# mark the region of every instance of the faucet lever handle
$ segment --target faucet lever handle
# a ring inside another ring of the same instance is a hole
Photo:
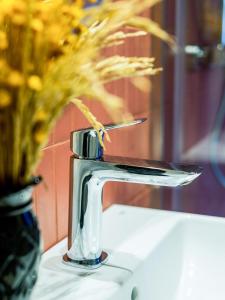
[[[73,153],[79,157],[79,158],[92,159],[101,159],[103,155],[103,149],[99,141],[98,135],[95,129],[93,128],[86,128],[88,129],[83,129],[76,131],[71,132],[70,146]],[[136,119],[126,123],[114,124],[104,125],[104,127],[107,131],[109,130],[122,128],[139,124],[143,123],[147,119],[145,118],[139,118],[141,119]],[[101,130],[100,132],[102,136],[103,138],[105,133]]]
[[[138,118],[140,119],[135,119],[125,123],[114,124],[104,125],[104,128],[107,130],[117,129],[131,126],[137,125],[142,123],[146,121],[148,119],[146,118]]]

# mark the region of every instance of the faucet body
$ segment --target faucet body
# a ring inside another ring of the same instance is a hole
[[[201,174],[201,168],[194,166],[188,166],[169,163],[137,159],[107,156],[103,156],[103,152],[98,149],[96,153],[101,153],[101,157],[93,159],[84,158],[80,158],[76,155],[72,156],[70,162],[70,194],[69,217],[69,230],[68,251],[63,258],[65,263],[74,264],[82,267],[91,268],[97,268],[106,260],[107,254],[102,249],[102,237],[101,233],[102,223],[102,193],[104,184],[109,181],[127,182],[134,183],[174,187],[184,185],[189,183]]]

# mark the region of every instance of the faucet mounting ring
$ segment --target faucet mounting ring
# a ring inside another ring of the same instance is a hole
[[[108,254],[104,251],[102,251],[102,253],[100,257],[96,259],[92,259],[88,260],[89,259],[81,260],[75,260],[71,259],[66,253],[63,257],[63,263],[65,263],[65,264],[84,269],[89,269],[87,270],[99,268],[101,266],[106,262],[108,258]]]

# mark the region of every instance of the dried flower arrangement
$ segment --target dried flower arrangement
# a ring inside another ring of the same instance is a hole
[[[139,16],[141,12],[159,2],[159,0],[130,0],[118,1],[106,0],[99,5],[86,8],[87,1],[77,0],[70,1],[60,0],[0,0],[0,186],[6,185],[25,184],[32,175],[39,160],[41,149],[47,142],[49,133],[63,109],[69,102],[73,102],[96,129],[103,128],[79,97],[86,97],[100,101],[113,116],[122,116],[122,100],[105,89],[104,84],[122,77],[129,77],[155,75],[162,69],[154,67],[154,59],[146,57],[124,57],[120,56],[104,57],[102,49],[123,43],[126,38],[138,36],[147,33],[151,33],[166,41],[170,44],[174,43],[173,39],[155,23],[149,19]],[[130,31],[123,32],[124,27],[129,27]]]

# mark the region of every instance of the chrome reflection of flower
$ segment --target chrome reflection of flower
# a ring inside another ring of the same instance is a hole
[[[99,5],[104,1],[102,0],[94,0],[96,1],[90,0],[86,0],[84,1],[85,3],[85,8],[87,8]]]

